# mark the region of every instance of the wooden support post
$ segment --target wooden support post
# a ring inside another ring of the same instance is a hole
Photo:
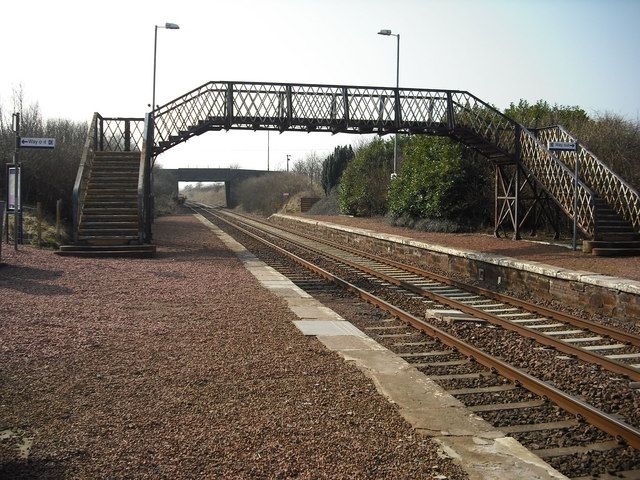
[[[56,241],[61,244],[61,217],[62,205],[62,201],[63,200],[59,199],[56,202],[56,225],[55,229]]]
[[[37,202],[36,207],[36,211],[37,233],[37,244],[38,248],[42,248],[42,206],[41,202]]]

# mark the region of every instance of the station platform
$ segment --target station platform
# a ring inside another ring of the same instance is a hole
[[[288,217],[331,223],[351,228],[362,229],[402,238],[409,238],[432,245],[437,245],[461,251],[472,251],[551,265],[568,270],[593,272],[598,274],[640,281],[640,257],[598,257],[579,251],[573,251],[567,243],[549,243],[523,234],[521,240],[515,241],[510,238],[497,238],[493,235],[478,233],[453,233],[425,232],[403,227],[392,226],[382,217],[363,218],[340,215],[319,215],[289,214]]]
[[[85,259],[55,256],[53,252],[24,246],[18,253],[6,249],[6,265],[0,272],[0,329],[0,380],[2,385],[0,423],[0,477],[5,478],[240,478],[273,477],[328,478],[564,478],[509,438],[483,424],[429,389],[435,388],[344,319],[318,303],[210,225],[190,214],[159,218],[154,229],[159,251],[155,259]],[[443,416],[426,415],[434,398],[451,416],[450,424],[442,425]],[[393,387],[398,375],[414,378],[409,387]],[[410,407],[418,395],[421,409]]]
[[[398,257],[417,262],[428,268],[435,268],[481,286],[551,303],[551,306],[576,308],[593,315],[626,323],[633,329],[640,329],[640,257],[598,257],[572,250],[565,245],[556,245],[530,240],[511,240],[478,233],[460,234],[425,232],[389,225],[384,218],[360,218],[345,216],[294,215],[276,214],[270,217],[272,221],[296,227],[304,227],[338,241],[352,242],[380,254],[393,251]]]

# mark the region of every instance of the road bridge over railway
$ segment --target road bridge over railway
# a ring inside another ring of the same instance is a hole
[[[560,210],[570,219],[574,219],[588,247],[601,254],[640,253],[640,195],[579,142],[577,152],[554,153],[547,148],[548,141],[578,141],[560,125],[536,130],[526,128],[469,92],[455,90],[248,82],[211,81],[149,112],[145,118],[107,118],[96,113],[91,121],[89,134],[74,188],[74,237],[77,244],[125,243],[142,244],[151,242],[152,201],[151,174],[155,158],[167,150],[206,132],[232,129],[346,133],[393,133],[447,136],[480,153],[495,166],[495,234],[511,232],[518,239],[523,226],[543,221],[556,226],[555,211]],[[580,165],[580,177],[575,183],[573,170],[577,161]]]
[[[284,172],[272,171],[243,169],[221,168],[188,168],[166,169],[163,168],[160,172],[166,179],[170,179],[175,185],[174,190],[176,197],[178,194],[178,186],[179,182],[225,182],[225,195],[227,207],[235,207],[238,203],[236,193],[236,189],[239,184],[248,179],[268,175],[282,175]]]

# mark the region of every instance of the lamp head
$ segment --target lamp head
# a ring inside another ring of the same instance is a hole
[[[391,30],[387,29],[382,29],[377,33],[380,35],[390,36],[391,34]]]
[[[165,22],[165,28],[168,29],[176,29],[176,30],[180,28],[179,25],[175,24],[176,23],[171,23],[167,22],[166,24]]]

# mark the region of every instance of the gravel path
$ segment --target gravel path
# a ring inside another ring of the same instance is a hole
[[[368,218],[359,218],[344,216],[300,215],[305,218],[372,230],[384,233],[404,236],[431,243],[456,248],[490,253],[539,262],[574,270],[589,271],[619,277],[640,280],[640,257],[623,257],[619,258],[603,257],[596,257],[562,247],[537,243],[500,238],[485,234],[456,234],[419,231],[407,228],[390,226],[385,219],[380,217]]]
[[[417,435],[359,371],[323,348],[315,339],[301,336],[290,322],[293,318],[282,302],[263,289],[228,250],[190,215],[161,218],[156,225],[156,240],[161,247],[155,260],[77,259],[25,247],[16,255],[9,248],[2,253],[9,266],[0,269],[0,478],[438,478],[465,478],[459,467],[439,458],[432,442]]]

